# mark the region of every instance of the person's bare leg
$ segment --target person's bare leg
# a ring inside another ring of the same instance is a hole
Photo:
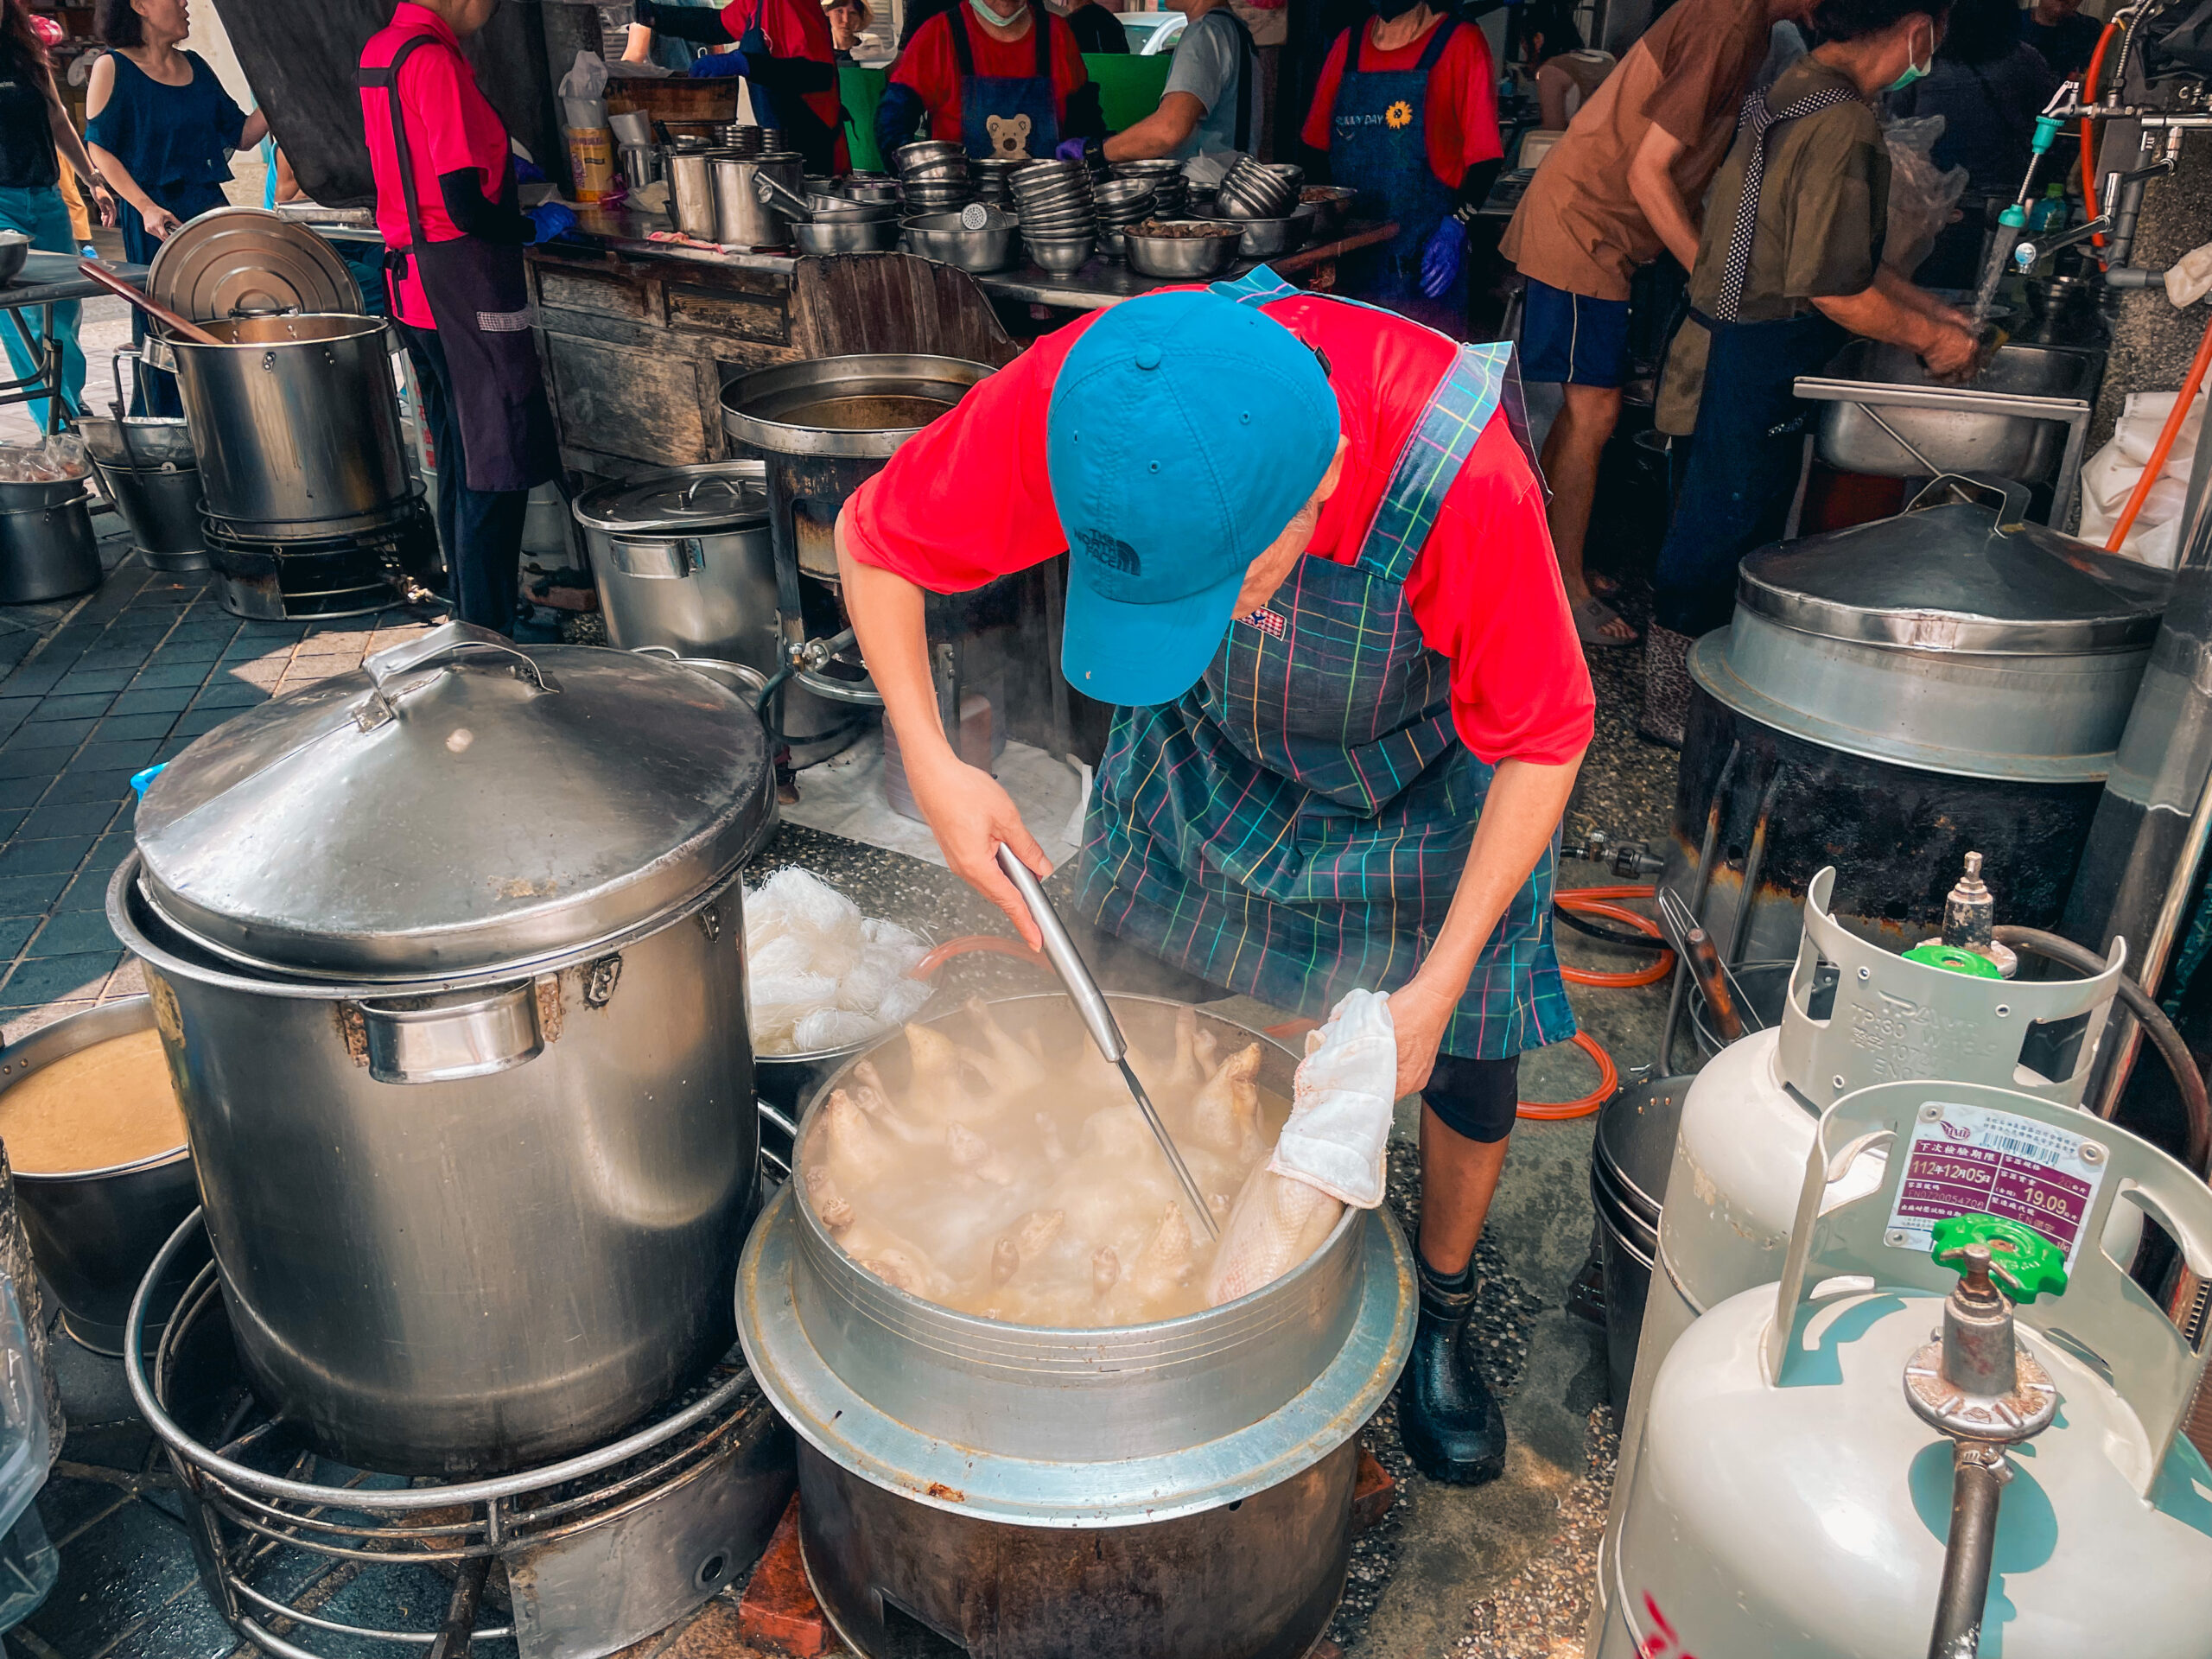
[[[1578,607],[1592,596],[1584,569],[1584,550],[1603,452],[1618,423],[1622,401],[1621,390],[1570,384],[1562,385],[1563,404],[1546,438],[1540,461],[1553,496],[1546,512],[1569,605]],[[1635,638],[1634,629],[1618,619],[1604,626],[1603,632],[1624,643]]]
[[[1450,1130],[1424,1101],[1421,1110],[1420,1134],[1421,1201],[1419,1249],[1433,1272],[1448,1278],[1458,1275],[1468,1264],[1497,1185],[1510,1137],[1493,1142],[1477,1141]]]

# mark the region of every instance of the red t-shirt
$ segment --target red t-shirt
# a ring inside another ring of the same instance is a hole
[[[1479,758],[1564,764],[1589,743],[1595,700],[1549,540],[1541,488],[1502,414],[1492,418],[1448,491],[1404,586],[1422,640],[1452,663],[1452,708],[1458,734]],[[1067,546],[1050,489],[1045,437],[1049,402],[1061,363],[1096,313],[1045,337],[907,443],[849,499],[843,527],[852,556],[938,592],[964,591],[1059,555]],[[1340,486],[1323,506],[1307,554],[1351,565],[1386,492],[1395,464],[1457,348],[1446,338],[1402,318],[1303,293],[1267,304],[1265,313],[1325,355],[1349,450]]]
[[[389,25],[372,36],[362,54],[363,67],[386,67],[410,37],[423,35],[429,42],[410,52],[397,77],[397,91],[413,165],[418,214],[424,238],[434,243],[454,239],[464,234],[446,213],[439,176],[456,170],[477,168],[486,200],[496,200],[509,156],[509,137],[502,121],[483,94],[451,29],[433,10],[402,0]],[[377,190],[376,224],[388,248],[405,247],[412,241],[385,90],[364,88],[361,92],[365,137]],[[390,283],[394,316],[415,327],[435,328],[435,321],[410,261],[404,280],[395,272]]]
[[[1035,74],[1037,48],[1033,32],[1013,41],[1003,41],[961,16],[965,3],[925,23],[901,53],[890,74],[890,83],[912,87],[931,113],[931,136],[939,142],[963,143],[960,74],[950,31],[955,26],[967,29],[977,76],[990,78],[1027,79]],[[1088,82],[1088,73],[1071,28],[1057,18],[1052,26],[1051,58],[1058,118],[1065,127],[1069,94]],[[1033,32],[1046,14],[1034,0],[1030,8]]]
[[[1433,171],[1446,186],[1457,188],[1469,166],[1503,156],[1496,99],[1496,75],[1488,43],[1478,26],[1461,24],[1429,73],[1425,106],[1425,144]],[[1332,112],[1343,79],[1352,30],[1339,34],[1325,59],[1300,138],[1311,148],[1325,150],[1330,145]],[[1432,36],[1427,30],[1402,49],[1379,52],[1371,44],[1372,21],[1361,28],[1361,70],[1370,72],[1393,72],[1416,69]],[[1451,26],[1447,18],[1437,26]]]
[[[718,19],[733,41],[741,41],[757,19],[772,57],[835,64],[832,34],[823,8],[810,0],[732,0],[721,10]],[[840,100],[834,74],[830,88],[802,95],[804,103],[837,136],[842,150],[836,159],[837,170],[844,170]]]

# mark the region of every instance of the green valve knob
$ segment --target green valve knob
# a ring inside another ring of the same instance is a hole
[[[2063,1253],[2024,1224],[1984,1213],[1947,1217],[1933,1224],[1931,1257],[1940,1264],[1963,1273],[1968,1267],[1964,1253],[1970,1245],[1985,1245],[1990,1252],[1989,1279],[2014,1303],[2025,1306],[2043,1295],[2062,1296],[2068,1287]]]
[[[1974,951],[1935,941],[1930,941],[1903,952],[1904,959],[1971,977],[1997,979],[2003,978],[2001,971],[1993,962]]]
[[[2000,211],[1999,223],[2004,227],[2017,230],[2024,229],[2027,224],[2025,209],[2017,202]]]
[[[2038,156],[2047,153],[2064,124],[2058,117],[2043,116],[2037,119],[2031,146],[2033,152]]]

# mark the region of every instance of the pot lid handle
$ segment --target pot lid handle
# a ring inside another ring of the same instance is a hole
[[[371,731],[397,717],[397,702],[418,685],[394,686],[400,677],[416,670],[442,664],[455,665],[466,654],[493,651],[512,658],[525,670],[541,693],[558,693],[563,688],[535,659],[490,629],[457,620],[439,626],[416,639],[367,657],[362,664],[372,680],[372,688],[354,714],[361,731]]]
[[[2007,537],[2024,522],[2031,503],[2031,493],[2023,483],[1992,474],[1948,472],[1934,475],[1904,510],[1909,512],[1979,494],[2002,498],[1993,533]]]

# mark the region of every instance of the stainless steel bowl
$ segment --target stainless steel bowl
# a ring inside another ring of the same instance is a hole
[[[1184,279],[1216,276],[1225,271],[1239,255],[1240,238],[1227,235],[1173,237],[1143,234],[1134,226],[1122,232],[1128,264],[1140,274],[1163,279]],[[1211,221],[1174,220],[1166,222],[1176,225],[1215,223]]]
[[[1246,258],[1268,258],[1289,252],[1303,244],[1309,221],[1294,216],[1278,218],[1222,219],[1215,221],[1233,226],[1240,231],[1239,257]]]
[[[918,216],[902,221],[908,251],[918,256],[976,273],[998,270],[1017,263],[1020,220],[1012,214],[995,213],[994,223],[977,232],[961,226],[959,213],[945,213]]]
[[[99,1353],[118,1355],[130,1299],[161,1245],[200,1202],[189,1149],[182,1142],[149,1157],[104,1168],[58,1173],[14,1170],[15,1187],[35,1265],[61,1305],[63,1325],[79,1343]],[[103,1041],[155,1027],[151,998],[138,995],[73,1014],[41,1028],[0,1053],[0,1088]],[[186,1268],[157,1288],[163,1314],[192,1272]]]
[[[31,247],[30,237],[19,231],[0,231],[0,285],[11,284],[23,267]]]
[[[901,226],[895,215],[876,219],[831,219],[791,224],[791,235],[798,252],[804,256],[824,256],[892,251],[898,247]]]
[[[1024,235],[1024,242],[1028,256],[1033,263],[1051,274],[1061,276],[1071,275],[1087,263],[1096,251],[1096,238],[1095,233],[1069,238],[1039,238]]]
[[[78,428],[93,460],[105,466],[127,467],[197,467],[197,458],[187,421],[181,417],[127,416],[120,423],[110,417],[87,416],[79,419]]]
[[[1332,186],[1306,186],[1300,190],[1300,207],[1312,207],[1315,211],[1314,237],[1320,238],[1333,236],[1344,226],[1357,193],[1348,187]]]

